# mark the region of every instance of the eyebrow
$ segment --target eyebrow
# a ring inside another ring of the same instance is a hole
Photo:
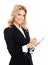
[[[18,13],[18,15],[22,15],[23,14]],[[24,17],[25,15],[26,14],[23,15]]]

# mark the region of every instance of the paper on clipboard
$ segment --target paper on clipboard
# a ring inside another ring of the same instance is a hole
[[[44,37],[34,46],[36,46],[41,43],[44,39],[46,37]]]

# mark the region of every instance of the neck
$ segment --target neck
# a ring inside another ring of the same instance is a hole
[[[20,28],[20,24],[19,24],[15,22],[14,21],[14,25]]]

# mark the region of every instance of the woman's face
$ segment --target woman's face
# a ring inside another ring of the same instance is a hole
[[[15,17],[15,22],[20,25],[24,22],[25,18],[25,11],[23,10],[19,10]]]

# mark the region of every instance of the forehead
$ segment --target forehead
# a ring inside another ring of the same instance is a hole
[[[19,10],[18,13],[26,15],[25,14],[25,10]]]

